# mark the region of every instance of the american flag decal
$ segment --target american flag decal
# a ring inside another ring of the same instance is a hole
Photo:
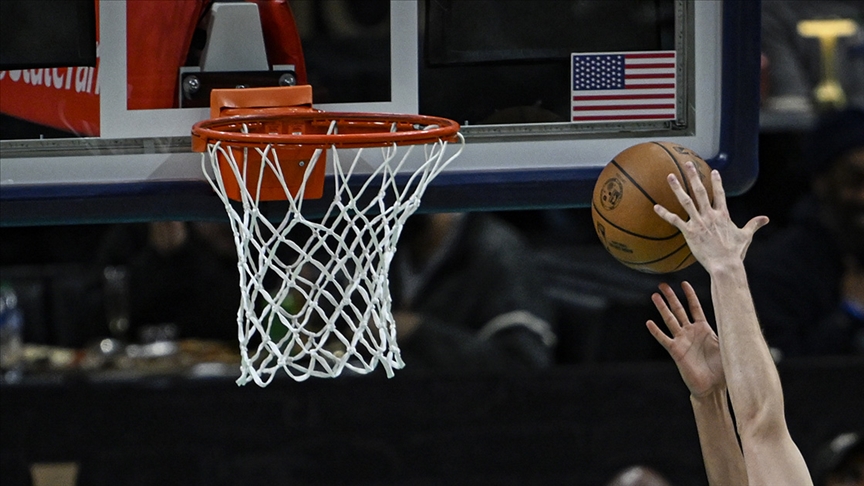
[[[650,51],[640,52],[572,54],[572,122],[587,123],[622,121],[670,120],[676,119],[676,51]]]

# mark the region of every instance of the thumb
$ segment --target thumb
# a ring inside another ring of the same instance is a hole
[[[769,218],[763,215],[761,216],[757,216],[748,221],[744,228],[747,231],[752,235],[759,229],[769,223]]]
[[[761,215],[763,216],[757,216],[748,221],[748,222],[743,229],[748,236],[748,241],[742,252],[742,259],[745,257],[750,245],[752,242],[752,238],[756,231],[757,231],[762,227],[768,224],[769,220],[767,216]]]

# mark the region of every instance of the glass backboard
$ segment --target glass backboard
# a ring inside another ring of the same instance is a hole
[[[94,1],[99,55],[95,66],[56,66],[0,70],[0,206],[0,224],[5,226],[182,219],[224,219],[224,209],[203,176],[199,155],[190,150],[191,125],[208,117],[207,90],[225,84],[253,86],[283,83],[286,75],[313,88],[314,107],[330,111],[417,113],[448,117],[460,122],[467,143],[462,156],[434,181],[423,198],[422,211],[528,209],[588,206],[596,177],[615,153],[647,140],[671,140],[692,148],[722,172],[730,195],[745,192],[757,176],[760,2],[708,0],[530,1],[385,0],[368,2],[292,0],[289,14],[272,10],[274,1],[235,2],[245,11],[256,7],[260,23],[245,24],[249,15],[229,13],[236,3],[195,0],[171,2],[171,13],[160,0]],[[191,94],[189,76],[198,78],[198,91]],[[216,32],[217,19],[235,19]],[[626,101],[607,102],[621,93]],[[593,71],[614,73],[597,77]]]

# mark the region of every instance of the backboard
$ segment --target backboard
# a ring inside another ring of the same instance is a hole
[[[96,66],[62,66],[0,71],[2,126],[0,149],[0,226],[21,225],[224,218],[224,209],[203,176],[199,155],[190,150],[191,125],[209,117],[206,94],[211,87],[276,85],[296,82],[313,86],[314,107],[329,111],[417,113],[451,118],[461,123],[467,146],[459,159],[435,180],[424,195],[422,211],[526,209],[587,206],[598,174],[614,154],[632,145],[650,140],[672,140],[695,150],[723,173],[729,194],[746,192],[757,176],[759,44],[760,2],[709,0],[531,1],[385,0],[368,2],[291,0],[289,14],[277,10],[285,5],[267,0],[239,2],[176,1],[166,13],[165,2],[142,0],[136,2],[95,0],[98,45]],[[650,86],[631,91],[630,78]],[[617,73],[597,77],[592,70]]]

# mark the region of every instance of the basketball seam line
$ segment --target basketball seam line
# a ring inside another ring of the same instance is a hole
[[[629,174],[626,170],[621,167],[613,157],[611,162],[614,166],[618,168],[627,179],[641,192],[645,195],[645,197],[651,201],[652,205],[656,205],[658,203],[651,196],[651,195],[646,192]]]
[[[627,234],[648,240],[657,241],[663,241],[671,239],[679,235],[681,230],[676,230],[673,234],[663,237],[653,237],[644,235],[630,231],[616,224],[607,218],[600,210],[592,201],[592,205],[598,215],[606,222],[611,226]]]
[[[663,145],[657,142],[651,142],[664,150],[673,162],[678,170],[681,177],[680,179],[683,183],[685,189],[688,195],[693,195],[692,194],[689,182],[685,176],[683,169],[679,163],[674,155]]]
[[[675,268],[673,271],[675,271],[679,270],[690,257],[693,256],[692,251],[687,253],[689,254],[685,256],[679,263]]]
[[[647,261],[645,261],[619,260],[623,263],[634,265],[646,265],[656,263],[671,257],[683,249],[687,248],[687,244],[685,243],[672,251],[656,259]],[[685,257],[684,262],[693,253],[687,253],[689,254]],[[675,268],[678,269],[683,262],[682,260]]]

